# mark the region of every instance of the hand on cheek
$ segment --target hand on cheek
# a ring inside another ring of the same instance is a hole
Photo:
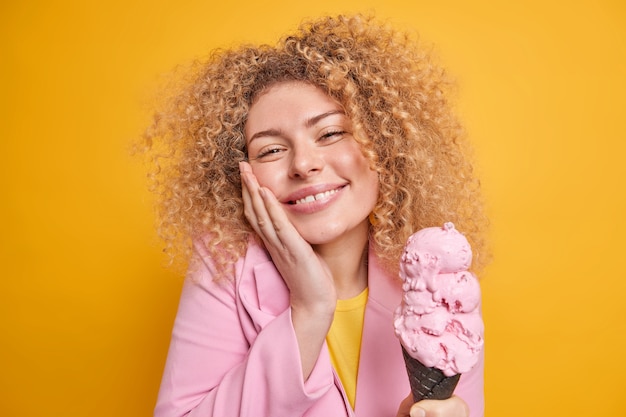
[[[336,303],[336,295],[333,281],[327,266],[313,250],[310,244],[303,239],[288,218],[281,204],[275,197],[270,190],[259,185],[249,164],[241,161],[240,166],[242,181],[242,194],[244,205],[244,213],[249,223],[262,240],[273,261],[290,290],[292,307],[297,307],[309,312],[321,309],[328,315],[329,310],[333,311]]]
[[[298,343],[302,365],[302,371],[304,379],[308,378],[316,362],[332,320],[337,299],[333,280],[328,267],[313,250],[310,244],[303,239],[289,220],[280,203],[269,189],[260,187],[249,165],[243,161],[240,165],[242,180],[242,195],[244,203],[244,213],[249,223],[262,240],[274,263],[290,291],[291,316]]]

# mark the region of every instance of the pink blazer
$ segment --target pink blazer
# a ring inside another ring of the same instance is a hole
[[[400,282],[391,278],[380,269],[371,251],[369,255],[369,298],[366,307],[357,385],[355,410],[350,406],[339,379],[333,368],[325,345],[308,380],[303,380],[296,338],[291,321],[288,290],[265,250],[255,243],[251,243],[246,255],[236,263],[236,279],[217,283],[213,281],[211,261],[201,245],[196,245],[196,260],[184,284],[154,417],[194,416],[315,417],[357,416],[362,417],[395,417],[401,401],[409,394],[410,390],[400,347],[392,326],[392,315],[401,298]],[[455,392],[468,403],[472,417],[483,416],[483,358],[471,372],[462,376]]]

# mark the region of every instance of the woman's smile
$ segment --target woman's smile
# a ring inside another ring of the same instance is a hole
[[[323,185],[316,187],[308,187],[305,189],[298,191],[294,193],[285,200],[286,204],[297,205],[309,203],[316,201],[320,201],[329,197],[334,194],[338,193],[345,185],[328,187]],[[325,190],[317,190],[314,188],[329,188]],[[302,194],[305,197],[301,197]]]

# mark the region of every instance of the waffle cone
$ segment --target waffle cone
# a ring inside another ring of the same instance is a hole
[[[430,368],[425,366],[417,360],[410,356],[403,346],[402,348],[403,354],[414,400],[416,402],[425,399],[438,399],[438,400],[450,398],[460,378],[460,374],[455,375],[448,377],[440,370],[436,368]]]

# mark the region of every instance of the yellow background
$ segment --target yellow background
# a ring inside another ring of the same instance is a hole
[[[491,233],[495,260],[483,276],[484,310],[487,327],[486,391],[488,416],[626,416],[625,384],[626,275],[624,271],[626,224],[626,130],[623,112],[626,107],[626,11],[621,0],[480,2],[476,1],[320,0],[296,6],[294,1],[95,1],[4,1],[0,7],[1,80],[0,125],[0,416],[149,416],[155,400],[179,293],[180,276],[165,268],[153,227],[151,198],[145,190],[144,167],[128,155],[128,146],[147,122],[150,97],[162,76],[176,65],[204,55],[212,48],[244,42],[271,42],[304,18],[325,12],[372,11],[402,27],[415,29],[432,44],[459,84],[459,107],[474,142],[493,225]]]

